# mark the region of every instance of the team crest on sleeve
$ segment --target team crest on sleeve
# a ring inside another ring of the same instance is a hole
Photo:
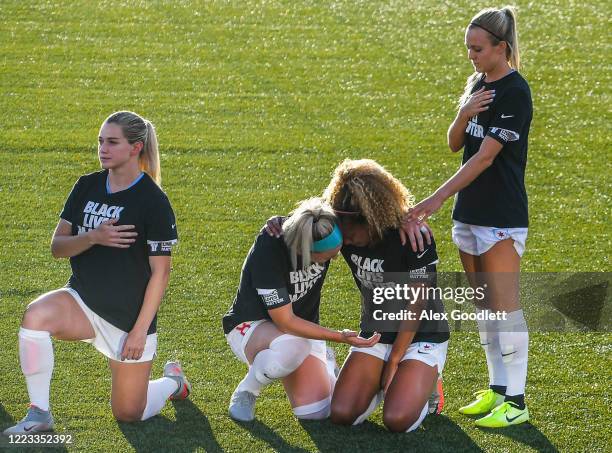
[[[279,295],[279,293],[277,289],[266,290],[262,289],[257,289],[258,293],[264,302],[267,308],[271,308],[284,303],[285,299]]]
[[[177,243],[177,240],[165,241],[153,241],[147,240],[148,247],[151,253],[170,253],[173,245]]]
[[[494,136],[499,138],[505,142],[519,141],[520,136],[517,132],[510,130],[505,129],[496,127],[490,127],[490,134]]]

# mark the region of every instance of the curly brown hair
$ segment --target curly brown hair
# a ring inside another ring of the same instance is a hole
[[[375,242],[381,240],[386,229],[396,229],[400,227],[404,214],[414,205],[414,197],[408,189],[396,178],[378,163],[370,159],[351,160],[347,159],[336,167],[331,182],[325,190],[323,196],[326,200],[338,214],[351,213],[350,217],[367,222],[370,239]]]

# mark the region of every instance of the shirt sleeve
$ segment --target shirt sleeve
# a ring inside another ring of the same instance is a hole
[[[248,264],[250,268],[251,278],[251,283],[256,290],[267,310],[275,309],[288,304],[291,302],[286,284],[285,276],[288,271],[282,261],[284,258],[274,247],[272,241],[277,240],[272,238],[268,239],[261,242],[257,241],[254,249]]]
[[[517,88],[513,88],[508,90],[495,106],[495,110],[492,113],[492,119],[486,135],[495,139],[503,145],[520,140],[520,134],[530,114],[530,104],[528,96],[524,89]]]
[[[167,197],[165,195],[159,198],[157,202],[152,205],[147,209],[145,217],[145,230],[148,254],[150,256],[170,256],[172,248],[178,241],[175,215]]]
[[[68,197],[65,202],[64,206],[60,214],[60,218],[65,220],[72,225],[74,216],[73,211],[76,197],[81,187],[81,177],[75,183]]]

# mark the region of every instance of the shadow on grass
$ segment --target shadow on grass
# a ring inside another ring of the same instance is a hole
[[[257,419],[251,422],[241,422],[235,421],[235,424],[250,432],[252,436],[260,439],[267,443],[274,451],[298,453],[308,452],[308,450],[290,445],[290,444],[273,430]]]
[[[117,422],[119,428],[136,452],[167,451],[194,451],[200,449],[209,452],[223,452],[215,437],[207,417],[189,400],[172,402],[176,412],[176,421],[170,420],[161,416],[154,417],[144,422],[134,423],[127,423]]]
[[[42,452],[67,452],[66,447],[62,445],[58,446],[45,446],[43,447],[32,444],[15,445],[10,443],[8,437],[2,435],[1,432],[5,429],[13,425],[17,422],[6,410],[0,402],[0,451],[20,451],[25,450],[29,452],[39,451]],[[56,432],[50,432],[47,434],[63,434]]]
[[[539,452],[545,452],[558,453],[559,451],[539,429],[530,423],[524,423],[522,424],[508,427],[503,429],[481,428],[482,431],[488,434],[508,437],[516,442],[526,445]]]
[[[427,417],[422,426],[412,433],[392,433],[380,425],[367,421],[359,426],[343,426],[333,425],[329,420],[321,421],[300,421],[301,425],[308,433],[320,452],[365,451],[372,451],[373,447],[377,451],[410,451],[414,450],[431,451],[470,451],[479,452],[483,451],[458,425],[443,415],[435,417]]]

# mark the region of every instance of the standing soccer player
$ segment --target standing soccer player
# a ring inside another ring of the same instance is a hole
[[[182,399],[188,397],[190,386],[177,362],[168,362],[164,369],[164,377],[149,382],[152,363],[157,348],[156,315],[169,279],[172,247],[177,241],[176,221],[169,200],[160,187],[160,171],[157,139],[153,124],[135,113],[123,111],[114,113],[105,120],[100,130],[98,152],[102,170],[79,178],[66,201],[52,239],[52,255],[57,258],[70,258],[72,274],[66,287],[44,294],[27,306],[19,332],[19,356],[31,403],[26,417],[14,426],[3,431],[5,435],[46,431],[53,429],[49,392],[54,362],[51,337],[63,340],[88,342],[109,359],[112,381],[111,407],[116,419],[122,421],[145,420],[159,413],[169,398]]]
[[[529,86],[519,72],[519,51],[515,13],[510,7],[499,9],[484,9],[473,18],[467,28],[465,38],[469,58],[476,71],[468,79],[458,113],[448,132],[448,144],[453,152],[464,149],[462,167],[432,195],[415,206],[406,220],[423,219],[437,211],[446,200],[457,193],[454,207],[452,237],[459,250],[460,257],[471,284],[476,285],[476,273],[483,273],[490,284],[488,305],[485,309],[507,311],[507,320],[479,321],[481,342],[486,354],[489,373],[489,389],[477,392],[476,400],[459,410],[466,415],[489,414],[475,421],[480,427],[502,427],[523,423],[530,418],[524,399],[529,341],[527,327],[519,302],[519,276],[521,257],[524,251],[528,228],[527,196],[524,182],[530,124],[532,119],[532,102]]]

